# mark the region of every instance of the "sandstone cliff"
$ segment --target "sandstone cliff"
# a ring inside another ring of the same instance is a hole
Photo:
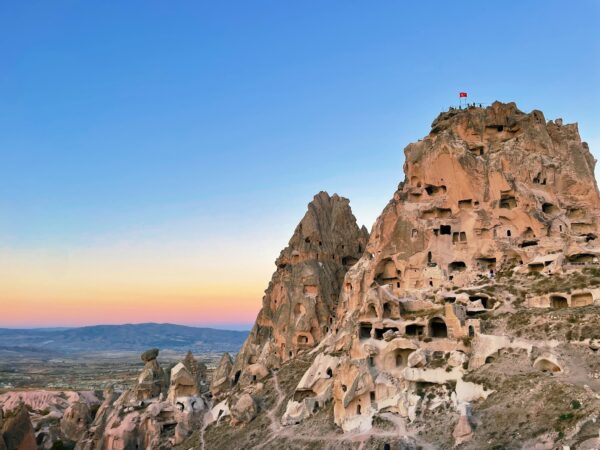
[[[244,376],[245,389],[224,394],[204,434],[206,442],[220,449],[216,436],[232,436],[248,447],[272,448],[314,445],[320,448],[343,448],[362,440],[361,448],[489,448],[553,448],[558,443],[592,449],[600,445],[595,418],[600,416],[597,350],[600,336],[593,326],[600,318],[600,275],[598,235],[599,194],[594,176],[595,161],[574,124],[563,124],[561,119],[547,122],[540,110],[525,114],[513,104],[496,103],[486,108],[452,109],[439,115],[427,137],[405,147],[405,178],[374,225],[366,248],[346,239],[343,249],[356,249],[356,254],[327,253],[333,262],[351,259],[337,302],[319,282],[296,282],[280,287],[283,275],[305,268],[301,263],[316,262],[315,239],[304,234],[304,220],[281,257],[251,336],[236,359],[232,386]],[[242,392],[265,404],[244,433],[222,420]],[[309,325],[295,314],[295,305],[316,292],[326,309]],[[346,433],[347,438],[336,437],[334,424]],[[336,250],[320,235],[323,248]],[[267,368],[281,368],[270,376]]]
[[[314,347],[328,333],[333,322],[343,278],[347,270],[358,261],[364,251],[368,236],[366,229],[359,228],[350,208],[348,200],[336,195],[331,196],[321,191],[308,206],[308,210],[296,229],[288,245],[281,253],[276,262],[277,268],[265,293],[262,306],[250,335],[237,355],[227,377],[230,386],[243,385],[263,379],[269,374],[269,370],[294,357],[297,353]],[[223,374],[217,378],[219,389],[212,389],[216,392],[223,387]]]

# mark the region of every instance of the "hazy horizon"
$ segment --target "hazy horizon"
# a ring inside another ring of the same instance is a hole
[[[457,103],[458,91],[467,91],[471,102],[514,101],[523,110],[541,109],[548,120],[562,117],[566,123],[578,122],[581,135],[597,158],[600,154],[600,42],[593,31],[600,13],[600,2],[584,1],[565,7],[564,2],[509,2],[501,5],[477,2],[408,4],[388,1],[367,5],[335,1],[322,5],[263,2],[224,4],[174,4],[136,0],[130,2],[74,3],[12,3],[1,6],[0,50],[4,56],[0,87],[0,149],[4,176],[0,197],[0,327],[41,327],[134,321],[197,324],[213,328],[254,323],[278,256],[314,195],[322,189],[348,198],[359,223],[369,229],[403,178],[403,147],[425,136],[438,113]]]
[[[46,326],[0,326],[0,329],[23,330],[52,330],[69,329],[90,327],[99,326],[113,326],[136,325],[145,325],[149,324],[158,325],[173,325],[197,328],[206,328],[231,331],[250,331],[253,325],[252,323],[242,324],[212,324],[208,325],[198,324],[174,323],[144,322],[122,322],[120,323],[91,323],[83,325],[54,325],[50,324]]]

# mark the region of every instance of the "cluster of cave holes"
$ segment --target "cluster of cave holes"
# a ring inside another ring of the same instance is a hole
[[[433,338],[444,338],[448,336],[448,331],[445,321],[441,318],[436,317],[431,319],[429,322],[428,327],[429,336]],[[418,324],[410,324],[405,327],[405,336],[420,337],[425,336],[425,326]],[[373,325],[368,322],[363,322],[359,324],[359,339],[370,339],[373,329]],[[386,332],[390,331],[395,332],[399,332],[398,327],[383,327],[374,329],[374,335],[375,339],[381,340]]]

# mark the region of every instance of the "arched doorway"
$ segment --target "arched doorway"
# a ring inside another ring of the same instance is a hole
[[[429,325],[429,333],[430,337],[437,338],[445,338],[448,336],[447,327],[443,319],[437,317],[430,320]]]

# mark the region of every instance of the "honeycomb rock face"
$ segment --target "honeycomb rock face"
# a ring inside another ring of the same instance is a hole
[[[549,355],[531,361],[531,370],[560,373],[566,370],[545,341],[520,341],[504,334],[484,334],[484,323],[520,308],[568,308],[598,304],[600,294],[584,285],[567,292],[537,296],[526,292],[526,304],[518,303],[505,285],[497,293],[496,277],[554,277],[576,273],[599,263],[598,220],[600,200],[594,174],[595,162],[586,144],[581,141],[576,124],[564,125],[560,119],[547,122],[540,110],[524,114],[514,103],[496,103],[486,108],[451,109],[434,120],[429,136],[405,147],[405,178],[373,226],[365,254],[347,271],[338,304],[336,317],[308,373],[321,373],[322,379],[310,387],[300,383],[295,400],[290,400],[285,417],[307,418],[329,401],[334,401],[334,420],[344,431],[368,431],[376,414],[392,411],[408,422],[442,404],[450,404],[464,423],[456,442],[470,439],[465,411],[470,411],[471,401],[489,396],[489,390],[463,380],[463,375],[495,360],[504,349],[517,347],[530,352],[547,351]]]
[[[308,211],[296,229],[288,245],[281,253],[276,262],[277,268],[265,293],[263,305],[249,336],[235,360],[229,376],[231,385],[252,383],[265,377],[270,369],[294,357],[297,353],[314,347],[328,333],[333,322],[343,278],[347,270],[358,261],[364,251],[368,236],[365,228],[359,228],[353,215],[347,199],[322,192],[317,194],[308,206]]]

